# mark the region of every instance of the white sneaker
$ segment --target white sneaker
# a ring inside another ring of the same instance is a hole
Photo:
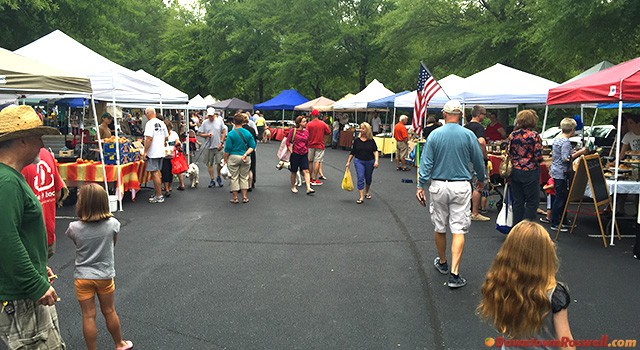
[[[492,220],[490,218],[485,216],[481,214],[477,214],[477,215],[472,214],[471,216],[471,220],[474,221],[488,221]]]
[[[164,196],[155,196],[149,199],[150,204],[151,203],[163,203],[164,201]]]

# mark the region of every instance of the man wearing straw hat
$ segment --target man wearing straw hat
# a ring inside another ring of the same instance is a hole
[[[41,205],[21,173],[22,168],[36,161],[43,144],[40,136],[59,134],[55,128],[42,126],[42,121],[30,106],[10,106],[0,111],[0,220],[2,224],[0,231],[0,342],[10,349],[27,348],[65,349],[65,345],[60,335],[55,303],[58,299],[56,292],[49,281],[54,278],[53,272],[47,266],[47,237]]]

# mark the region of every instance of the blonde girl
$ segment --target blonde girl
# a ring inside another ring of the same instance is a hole
[[[95,297],[97,293],[101,311],[105,319],[107,328],[111,335],[115,344],[116,350],[128,350],[133,348],[133,342],[122,339],[120,322],[114,306],[115,277],[114,258],[114,248],[120,227],[119,221],[112,217],[109,207],[107,192],[99,184],[91,183],[80,188],[76,211],[79,221],[71,222],[65,234],[74,242],[76,249],[75,269],[74,273],[76,294],[82,311],[83,323],[83,333],[88,350],[97,350],[97,338]]]
[[[510,232],[487,273],[485,282],[482,286],[482,300],[478,308],[479,316],[489,322],[508,339],[528,339],[532,337],[538,340],[567,338],[573,340],[568,320],[568,309],[570,298],[566,287],[555,279],[559,264],[554,245],[547,231],[539,224],[526,220],[517,224]]]

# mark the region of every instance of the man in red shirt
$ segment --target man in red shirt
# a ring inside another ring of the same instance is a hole
[[[325,179],[323,175],[318,178],[320,171],[321,164],[323,160],[325,148],[325,144],[324,141],[325,135],[330,135],[331,131],[327,124],[318,119],[320,114],[318,110],[314,109],[311,113],[312,120],[307,124],[306,129],[308,133],[308,143],[309,151],[308,153],[309,161],[312,165],[311,180],[310,179],[311,185],[321,185],[324,183],[318,180]]]
[[[399,121],[394,128],[394,137],[396,141],[397,152],[396,155],[396,160],[397,170],[407,171],[410,170],[406,165],[406,158],[408,155],[408,132],[405,126],[408,120],[408,116],[404,115],[400,115]]]
[[[61,190],[65,185],[59,174],[53,155],[45,148],[41,148],[39,154],[39,158],[33,163],[23,168],[22,173],[27,182],[42,205],[44,220],[47,234],[48,252],[48,257],[51,257],[55,252],[55,243],[56,239],[55,230],[56,205],[61,196]]]

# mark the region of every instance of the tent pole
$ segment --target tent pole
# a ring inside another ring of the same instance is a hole
[[[592,129],[595,123],[596,118],[598,111],[598,107],[596,107],[595,110],[593,118],[591,125],[591,127]]]
[[[617,135],[616,140],[616,158],[615,162],[614,183],[613,200],[612,213],[611,230],[611,234],[610,245],[614,245],[614,238],[616,218],[616,213],[617,209],[616,206],[617,202],[618,186],[618,182],[620,158],[621,129],[622,123],[622,111],[623,103],[620,99],[618,109],[618,123],[616,131]]]
[[[547,104],[545,107],[545,111],[543,121],[542,130],[541,134],[542,133],[546,130],[546,124],[548,115],[549,107]]]
[[[71,127],[70,119],[71,117],[71,107],[70,105],[68,109],[67,120],[67,129],[65,135],[65,148],[66,146],[67,136]]]
[[[189,139],[188,141],[189,135],[188,136],[189,127],[188,106],[186,106],[184,110],[184,116],[185,134],[186,138],[185,139],[187,153],[187,165],[188,163],[189,165],[190,161],[188,154],[189,148],[188,150]],[[180,139],[180,135],[179,133],[179,141]],[[182,147],[185,147],[185,145],[182,145]],[[183,175],[179,175],[183,177],[185,176]],[[180,129],[178,132],[180,133]]]
[[[186,143],[185,147],[187,154],[187,163],[190,164],[191,162],[190,150],[189,145],[190,144],[189,139],[189,135],[190,129],[189,124],[190,120],[189,111],[190,110],[188,106],[186,108],[185,116],[186,122],[185,126],[186,130]],[[197,133],[194,131],[196,135],[197,138]],[[224,116],[223,118],[222,116],[223,120],[224,122]]]
[[[391,135],[392,133],[391,137],[394,138],[394,129],[396,121],[396,108],[394,105],[393,122],[391,126],[390,125]],[[393,162],[395,157],[395,152],[391,154],[390,161]],[[396,146],[397,148],[397,145]]]
[[[81,148],[80,157],[81,159],[83,155],[84,145],[83,143],[84,139],[84,120],[86,116],[86,107],[83,106],[83,111],[82,116],[81,123],[79,123],[79,127],[78,130],[80,131],[81,137]],[[95,104],[93,107],[95,108]],[[92,103],[93,105],[93,100]]]
[[[97,134],[98,139],[99,153],[100,151],[101,166],[102,170],[105,189],[106,190],[108,189],[108,185],[107,181],[106,170],[104,162],[104,151],[102,145],[102,140],[101,142],[99,131]],[[91,94],[91,98],[92,108],[95,125],[97,126],[98,124],[97,114],[93,94]]]
[[[585,146],[585,141],[584,143],[585,138],[584,121],[584,104],[581,104],[580,107],[580,119],[582,123],[583,126],[581,139],[583,147]]]
[[[117,165],[116,172],[117,177],[116,180],[116,194],[118,197],[119,207],[119,211],[123,211],[122,200],[125,193],[120,193],[121,183],[121,173],[120,152],[119,148],[120,142],[119,143],[118,123],[118,119],[116,114],[117,110],[116,111],[115,88],[112,94],[112,104],[114,123],[114,128],[116,140],[115,144],[116,146],[116,167]]]

